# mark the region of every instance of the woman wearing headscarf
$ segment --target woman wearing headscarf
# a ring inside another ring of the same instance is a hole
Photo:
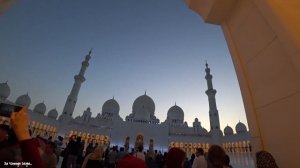
[[[100,144],[94,151],[86,156],[83,163],[81,168],[104,168],[104,164],[102,158],[104,151],[103,147]]]

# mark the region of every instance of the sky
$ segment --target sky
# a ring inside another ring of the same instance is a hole
[[[234,129],[239,120],[247,125],[244,107],[236,75],[223,33],[219,26],[204,23],[200,16],[188,8],[183,0],[89,0],[85,1],[81,0],[30,0],[20,1],[0,15],[0,83],[7,81],[11,89],[11,93],[8,99],[14,101],[21,95],[28,93],[31,98],[30,108],[43,101],[47,106],[47,112],[56,107],[60,115],[74,82],[74,75],[78,74],[85,56],[92,47],[93,49],[89,66],[85,74],[86,81],[82,84],[73,116],[82,115],[83,111],[90,107],[94,117],[101,111],[103,103],[113,97],[117,100],[120,106],[120,115],[123,119],[132,112],[132,105],[135,99],[147,91],[147,95],[151,97],[155,104],[155,114],[162,122],[166,120],[168,109],[176,103],[183,109],[185,119],[190,127],[197,116],[203,127],[209,130],[208,99],[205,93],[207,87],[205,77],[205,61],[207,60],[213,76],[213,85],[217,91],[216,100],[220,118],[221,130],[228,125]]]

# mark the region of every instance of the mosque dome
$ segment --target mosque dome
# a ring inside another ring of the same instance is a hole
[[[43,101],[42,103],[40,103],[35,106],[33,111],[37,113],[44,114],[45,114],[46,110],[46,106]]]
[[[58,113],[56,109],[53,109],[49,111],[47,116],[50,118],[56,119],[58,115]]]
[[[230,126],[226,126],[224,129],[224,132],[225,136],[228,135],[233,135],[233,130]]]
[[[150,121],[150,115],[149,111],[146,111],[148,110],[142,107],[142,109],[140,109],[138,113],[135,113],[134,118],[135,120],[148,121],[146,122]]]
[[[167,118],[172,119],[182,120],[183,122],[184,118],[184,113],[183,111],[179,106],[175,105],[173,106],[169,109],[167,114]]]
[[[10,88],[7,83],[7,82],[3,83],[0,83],[0,98],[4,98],[5,99],[9,97],[10,93]]]
[[[247,132],[247,128],[246,128],[245,124],[244,124],[241,122],[239,122],[236,126],[235,128],[237,133],[240,134],[238,133],[243,133]]]
[[[199,122],[198,118],[195,118],[194,122]]]
[[[120,108],[120,107],[117,101],[113,98],[113,99],[108,100],[103,104],[102,109],[102,113],[108,113],[117,114],[118,116]]]
[[[202,135],[207,135],[208,133],[208,132],[203,126],[201,130]]]
[[[15,103],[21,106],[27,106],[28,107],[30,105],[31,101],[31,99],[28,94],[24,94],[24,95],[19,96],[16,101]]]
[[[138,113],[141,113],[146,114],[147,112],[147,115],[143,117],[148,117],[148,112],[150,117],[150,115],[154,116],[155,106],[154,102],[149,96],[145,94],[145,95],[140,96],[134,101],[132,109],[133,114],[140,116],[143,115]]]

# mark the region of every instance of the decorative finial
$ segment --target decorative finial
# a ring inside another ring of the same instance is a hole
[[[207,68],[208,68],[208,64],[206,59],[206,65],[205,63],[206,67]]]
[[[6,80],[5,84],[9,83],[8,82],[8,80]]]
[[[175,102],[175,106],[178,106],[176,104],[176,100]]]
[[[114,100],[114,95],[112,99]]]
[[[146,95],[147,91],[148,90],[145,90],[145,94],[143,95]]]
[[[89,52],[89,56],[92,52],[93,48],[91,48]]]

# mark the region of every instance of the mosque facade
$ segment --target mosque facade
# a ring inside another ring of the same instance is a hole
[[[74,76],[74,84],[70,93],[67,98],[63,111],[60,115],[56,109],[51,109],[46,114],[46,106],[44,102],[35,105],[34,109],[29,109],[29,113],[31,120],[30,125],[33,136],[39,135],[45,137],[56,137],[59,135],[64,137],[64,141],[68,141],[68,138],[73,135],[81,136],[84,141],[85,139],[86,144],[91,143],[106,144],[122,146],[129,148],[135,148],[138,143],[142,144],[147,151],[152,144],[156,150],[166,151],[171,147],[178,147],[190,154],[195,152],[196,148],[201,147],[207,150],[211,144],[221,144],[227,152],[251,152],[250,135],[245,125],[240,122],[235,125],[235,134],[231,126],[226,126],[222,132],[220,126],[220,120],[215,97],[217,92],[213,87],[212,77],[207,62],[205,67],[207,86],[206,94],[208,95],[210,129],[204,128],[198,118],[195,118],[192,126],[188,126],[187,122],[184,121],[184,112],[182,108],[176,105],[170,107],[167,113],[167,117],[164,121],[160,121],[155,115],[155,103],[152,98],[145,93],[135,99],[132,108],[132,113],[128,114],[124,119],[119,116],[120,107],[117,101],[113,98],[108,100],[103,104],[101,113],[98,113],[96,117],[92,117],[92,113],[89,107],[79,116],[73,118],[73,113],[76,105],[81,85],[85,80],[84,74],[89,65],[89,61],[91,58],[91,50],[86,56],[81,66],[80,73]],[[31,103],[30,95],[26,94],[19,96],[15,102],[8,100],[10,93],[10,88],[7,82],[0,84],[0,103],[8,103],[23,106],[29,106]],[[9,118],[0,117],[0,122],[9,124]]]

